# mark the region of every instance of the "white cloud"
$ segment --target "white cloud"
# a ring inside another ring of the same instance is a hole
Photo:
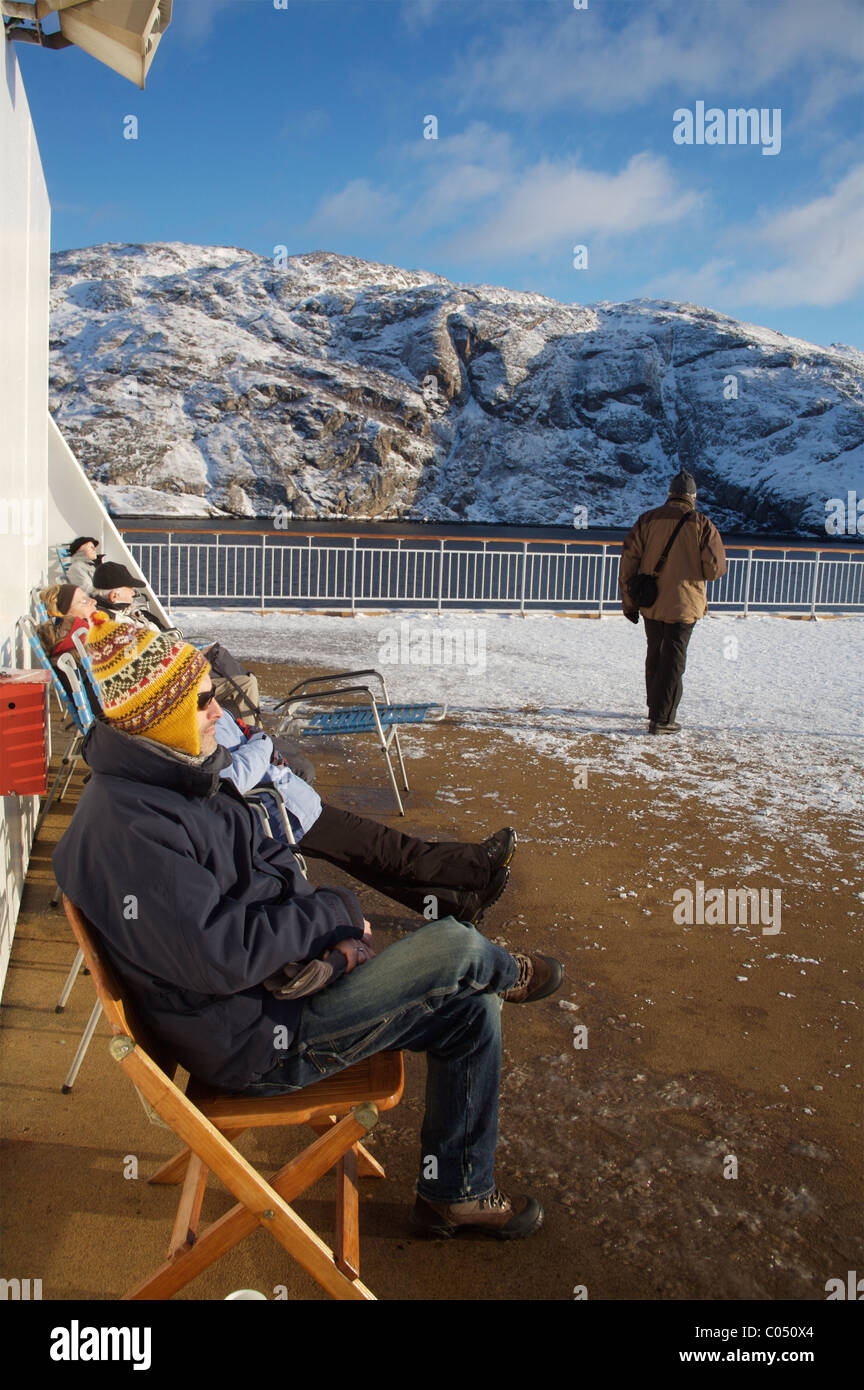
[[[501,29],[458,61],[450,83],[454,93],[469,93],[472,103],[488,102],[506,110],[534,113],[572,104],[591,109],[614,110],[645,103],[664,89],[706,97],[719,104],[733,104],[801,65],[815,71],[813,111],[823,113],[837,99],[861,87],[864,38],[860,0],[726,0],[724,4],[656,0],[631,7],[591,6],[585,11],[541,5],[527,21]],[[612,20],[623,14],[629,16],[617,28]]]
[[[735,273],[736,261],[728,258],[712,260],[694,272],[663,276],[648,286],[645,293],[684,297],[703,303],[724,303],[780,307],[809,305],[824,307],[842,303],[864,288],[864,163],[858,164],[827,194],[754,223],[732,227],[723,240],[727,246],[741,245],[748,259],[758,259],[761,248],[773,263],[744,273]]]
[[[304,229],[307,234],[320,235],[339,235],[360,230],[380,230],[382,224],[391,220],[399,209],[400,201],[397,196],[385,191],[375,189],[365,178],[350,181],[341,191],[323,198]]]
[[[562,243],[580,243],[590,236],[636,236],[644,228],[678,222],[695,212],[702,202],[699,195],[678,187],[665,159],[646,153],[635,154],[619,173],[608,173],[545,160],[511,178],[482,224],[463,236],[455,236],[447,249],[453,254],[489,257],[537,253],[560,247]]]
[[[486,167],[507,168],[512,164],[512,140],[507,132],[497,130],[484,121],[474,121],[465,130],[447,134],[446,122],[443,131],[439,120],[438,139],[426,139],[420,137],[403,145],[402,153],[409,157],[453,163],[466,162],[482,164]]]
[[[409,227],[429,228],[458,217],[472,205],[486,201],[502,190],[510,176],[512,161],[512,141],[507,133],[495,130],[483,122],[474,122],[464,131],[432,140],[416,140],[404,146],[402,153],[413,161],[424,184],[422,195],[417,198],[407,220]]]
[[[864,162],[851,170],[830,193],[770,218],[754,234],[754,240],[782,259],[779,265],[741,277],[735,286],[738,297],[765,305],[833,305],[842,302],[864,287]]]
[[[220,13],[226,10],[237,7],[239,0],[208,0],[204,5],[199,1],[190,5],[175,6],[172,15],[170,43],[180,38],[197,44],[208,38]]]
[[[443,0],[404,0],[401,9],[401,16],[403,24],[410,33],[416,34],[438,20],[442,15]]]
[[[509,137],[478,124],[461,134],[439,142],[430,142],[421,160],[410,147],[415,177],[401,198],[360,178],[322,200],[306,228],[307,233],[334,235],[357,230],[381,230],[386,226],[399,237],[416,236],[446,224],[449,236],[441,254],[490,261],[510,256],[541,254],[586,241],[590,237],[637,238],[642,230],[681,222],[700,208],[702,196],[679,185],[665,159],[645,152],[634,155],[618,173],[588,169],[571,162],[543,160],[522,170],[513,169]]]

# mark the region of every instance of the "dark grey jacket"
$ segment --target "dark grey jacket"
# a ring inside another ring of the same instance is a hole
[[[293,1038],[303,1002],[277,1001],[261,983],[288,963],[315,959],[341,939],[363,937],[363,912],[357,899],[345,889],[314,889],[298,870],[292,850],[280,841],[266,839],[240,795],[218,775],[227,755],[221,748],[201,767],[192,766],[104,723],[97,723],[87,736],[83,752],[93,774],[53,858],[58,883],[95,926],[112,964],[128,985],[141,1012],[178,1061],[202,1081],[224,1089],[243,1089],[286,1055],[275,1047],[274,1029],[282,1025]],[[340,974],[345,965],[339,951],[330,960]]]

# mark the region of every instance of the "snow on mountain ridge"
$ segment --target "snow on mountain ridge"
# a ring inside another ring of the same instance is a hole
[[[443,277],[320,252],[287,257],[284,266],[240,248],[164,244],[96,246],[54,255],[52,295],[52,409],[83,463],[114,508],[152,512],[153,496],[172,495],[171,514],[268,515],[280,503],[300,515],[428,516],[436,520],[567,524],[576,504],[588,507],[588,525],[624,525],[664,496],[670,473],[687,466],[700,480],[700,501],[723,526],[824,533],[825,499],[861,486],[864,475],[864,354],[838,345],[826,349],[695,306],[658,300],[567,306],[538,294],[450,282]]]

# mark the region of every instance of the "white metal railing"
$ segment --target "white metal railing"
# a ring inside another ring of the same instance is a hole
[[[137,541],[126,531],[128,548],[164,606],[193,604],[240,603],[261,610],[328,606],[358,608],[417,607],[441,610],[462,607],[526,611],[554,608],[562,611],[613,612],[619,608],[618,583],[620,542],[558,541],[408,537],[385,539],[375,536],[275,536],[271,533],[211,532],[208,540],[197,540],[195,532],[166,532],[160,540]],[[727,574],[708,588],[711,609],[730,612],[843,613],[864,612],[864,550],[729,546]]]

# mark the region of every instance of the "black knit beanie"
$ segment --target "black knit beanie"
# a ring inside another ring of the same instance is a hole
[[[73,539],[69,544],[69,551],[70,559],[86,542],[91,542],[98,546],[99,543],[97,537],[87,536],[81,536]]]
[[[77,586],[73,584],[65,584],[58,586],[55,604],[58,612],[63,616],[67,615],[77,589]]]

